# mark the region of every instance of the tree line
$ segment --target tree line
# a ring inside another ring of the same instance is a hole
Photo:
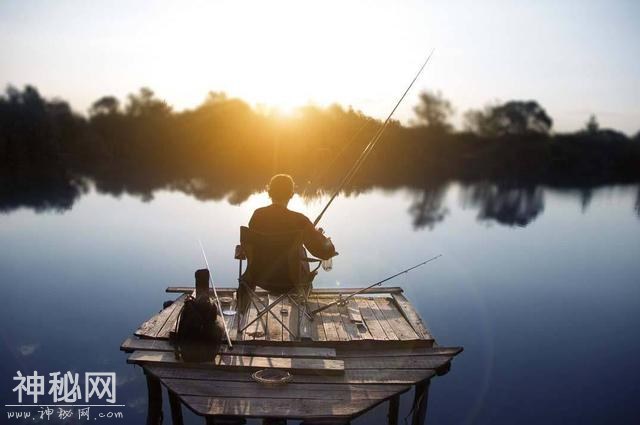
[[[356,110],[336,105],[325,107],[307,105],[286,118],[271,111],[252,107],[244,101],[214,91],[196,108],[177,111],[145,87],[122,101],[112,96],[102,97],[93,103],[86,116],[75,113],[66,101],[45,98],[31,85],[20,90],[9,86],[0,98],[0,211],[18,204],[39,208],[64,208],[85,190],[87,181],[93,181],[99,191],[117,195],[125,192],[149,198],[155,190],[163,188],[181,190],[202,199],[228,198],[231,202],[241,202],[254,192],[262,189],[269,176],[277,171],[292,174],[309,195],[332,189],[382,123]],[[405,187],[415,188],[436,187],[452,181],[467,183],[489,183],[507,187],[533,187],[537,185],[584,187],[640,181],[640,133],[630,138],[615,130],[600,128],[595,117],[591,117],[583,129],[573,133],[554,133],[552,119],[535,100],[509,101],[466,112],[464,130],[457,131],[451,124],[452,104],[437,93],[423,92],[415,109],[415,119],[409,127],[393,121],[383,139],[347,190],[357,192],[374,186],[386,188]]]

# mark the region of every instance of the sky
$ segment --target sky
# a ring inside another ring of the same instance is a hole
[[[184,1],[0,1],[0,86],[34,84],[44,96],[63,98],[82,114],[99,96],[114,95],[122,99],[146,85],[178,110],[198,106],[210,91],[222,91],[256,105],[278,108],[285,113],[304,103],[327,105],[336,102],[381,119],[387,115],[430,51],[435,48],[433,58],[394,118],[408,123],[420,90],[440,91],[456,108],[455,124],[460,126],[462,113],[499,101],[536,99],[554,120],[554,131],[572,131],[583,127],[590,114],[595,114],[601,126],[618,129],[631,135],[640,130],[640,0],[495,1],[491,0],[407,1]]]

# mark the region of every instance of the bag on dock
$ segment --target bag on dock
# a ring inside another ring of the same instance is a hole
[[[219,311],[208,295],[195,297],[191,296],[187,296],[176,323],[176,330],[174,336],[174,345],[176,349],[176,355],[185,361],[194,362],[213,361],[222,340],[223,332],[218,323]]]

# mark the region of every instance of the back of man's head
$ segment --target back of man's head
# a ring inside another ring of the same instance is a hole
[[[269,195],[273,201],[287,201],[293,196],[294,190],[294,182],[291,176],[286,174],[277,174],[271,178],[269,183],[268,190]]]

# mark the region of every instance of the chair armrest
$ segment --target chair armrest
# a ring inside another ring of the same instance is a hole
[[[244,250],[241,245],[236,245],[235,250],[234,258],[238,260],[246,260],[247,258],[245,253]]]
[[[303,261],[311,263],[314,262],[322,262],[323,260],[316,258],[310,258],[306,257],[301,259]]]

